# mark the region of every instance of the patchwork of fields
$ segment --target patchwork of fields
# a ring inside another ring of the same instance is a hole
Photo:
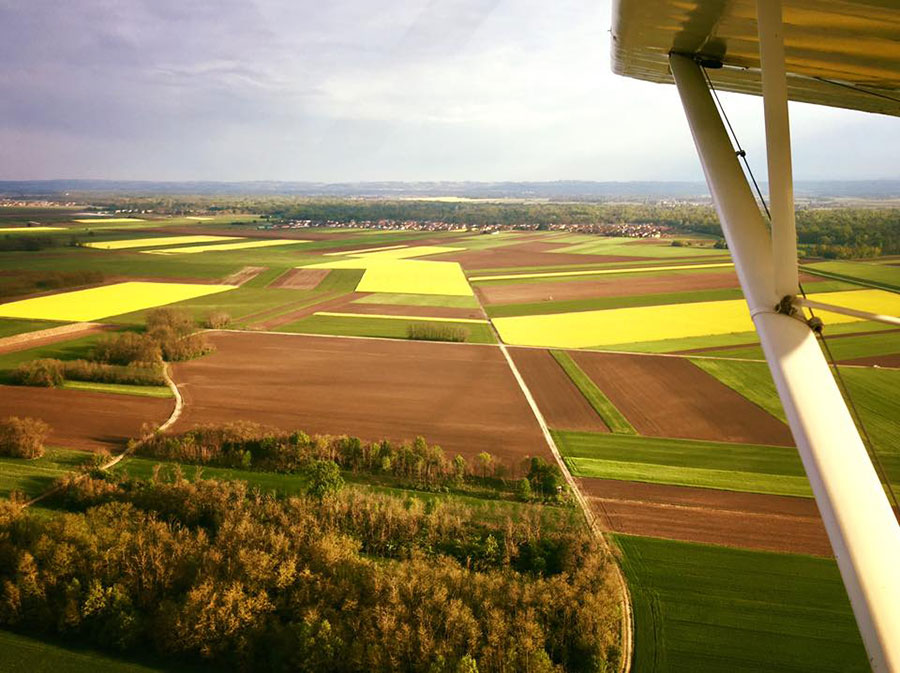
[[[84,236],[79,245],[28,254],[29,274],[69,273],[64,285],[34,287],[0,304],[0,381],[10,384],[15,367],[41,358],[80,359],[109,331],[140,330],[148,311],[161,305],[182,309],[200,324],[226,313],[228,329],[208,333],[216,352],[169,366],[185,403],[173,433],[212,423],[251,421],[281,429],[408,443],[418,436],[470,460],[485,452],[513,476],[530,455],[554,460],[529,396],[601,527],[618,547],[634,600],[636,627],[635,671],[865,670],[865,658],[817,510],[727,255],[699,239],[690,246],[553,232],[506,232],[492,237],[467,231],[431,232],[340,230],[268,231],[233,223],[234,215],[163,220],[124,218],[54,221],[46,235]],[[159,424],[171,415],[175,400],[97,384],[91,390],[0,385],[0,408],[50,422],[52,451],[34,463],[0,461],[0,492],[36,495],[95,450],[119,451],[148,424]],[[829,341],[851,390],[888,481],[900,485],[900,331],[823,311]],[[900,315],[900,267],[861,261],[804,264],[803,282],[814,300],[887,314]],[[247,480],[263,489],[289,494],[307,488],[293,475],[214,468],[218,478]],[[88,320],[103,324],[94,331],[19,341],[18,337]],[[492,517],[517,516],[518,503],[472,499]],[[0,253],[0,284],[11,282],[24,253]],[[133,458],[122,468],[149,475],[155,461]],[[98,271],[103,279],[80,281],[85,271]]]

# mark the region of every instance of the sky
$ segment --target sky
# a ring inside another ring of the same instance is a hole
[[[609,0],[97,0],[0,0],[0,179],[261,180],[336,182],[375,181],[699,180],[703,176],[674,87],[620,78],[609,72]],[[900,143],[900,119],[791,103],[795,179],[867,179],[900,177],[896,151]],[[764,177],[765,163],[761,99],[725,94],[722,100],[758,174]]]

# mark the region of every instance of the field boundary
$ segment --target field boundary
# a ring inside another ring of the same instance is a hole
[[[498,340],[498,345],[532,412],[541,429],[543,436],[579,506],[589,527],[604,548],[611,556],[615,557],[613,549],[605,537],[586,499],[579,489],[577,483],[561,455],[549,428],[528,387],[503,342]],[[619,669],[619,673],[630,673],[633,653],[633,635],[634,623],[630,593],[619,563],[614,561],[616,575],[622,594],[622,657]]]

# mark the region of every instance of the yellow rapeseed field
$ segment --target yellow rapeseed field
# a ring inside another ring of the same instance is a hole
[[[227,251],[276,246],[292,244],[306,243],[309,241],[294,239],[265,239],[263,240],[248,240],[240,242],[190,246],[142,251],[147,254],[160,254],[164,255],[179,254],[193,254],[207,252]]]
[[[355,290],[360,292],[473,296],[472,291],[459,264],[455,262],[442,262],[408,259],[408,257],[416,257],[454,251],[458,249],[433,246],[416,246],[402,249],[389,249],[348,256],[302,268],[347,269],[365,269],[364,275]]]
[[[155,282],[125,282],[116,284],[0,304],[0,317],[11,318],[51,320],[65,322],[79,322],[92,321],[123,314],[235,289],[234,285],[216,285]]]
[[[30,227],[0,227],[0,232],[5,233],[25,233],[34,232],[57,231],[64,230],[64,227],[46,226],[34,226]]]
[[[504,342],[508,344],[565,348],[580,348],[598,346],[612,346],[630,343],[745,332],[754,330],[746,303],[742,300],[719,301],[638,307],[544,315],[495,318],[493,323]],[[880,290],[855,290],[843,292],[811,294],[809,299],[893,316],[900,314],[900,295]],[[817,310],[827,325],[859,321],[858,318]]]
[[[130,218],[126,217],[116,218],[109,218],[97,217],[95,218],[75,219],[74,222],[85,224],[100,224],[119,223],[142,222],[146,220],[138,218]]]
[[[244,240],[235,237],[206,235],[195,235],[191,236],[177,236],[141,238],[84,243],[85,247],[109,250],[115,250],[148,247],[155,247],[196,243],[208,243],[216,241],[225,241]]]

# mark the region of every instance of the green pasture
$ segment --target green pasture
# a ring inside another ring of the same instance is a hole
[[[0,338],[42,330],[63,325],[64,323],[51,321],[23,319],[4,318],[0,318]]]
[[[30,497],[36,496],[51,487],[55,479],[89,461],[94,454],[89,452],[47,447],[43,456],[35,459],[0,457],[0,496],[7,497],[14,490],[23,492]]]
[[[803,265],[803,270],[817,275],[856,282],[896,291],[900,289],[900,266],[896,266],[855,261],[829,261]]]
[[[841,367],[840,371],[878,454],[883,463],[892,482],[900,483],[900,394],[900,370],[875,368]],[[765,363],[747,362],[728,360],[693,360],[693,362],[745,397],[784,420],[784,416],[776,390]]]
[[[157,398],[172,398],[173,394],[170,388],[166,386],[115,384],[95,382],[74,381],[66,380],[61,387],[65,389],[69,389],[105,393],[132,395]]]
[[[733,673],[844,673],[870,671],[866,655],[835,561],[830,559],[756,551],[621,535],[613,537],[622,554],[622,563],[632,595],[636,628],[634,669],[641,673],[717,673],[725,671]]]
[[[827,331],[826,337],[829,348],[837,361],[842,361],[900,353],[900,331],[887,325],[882,325],[878,328],[884,331],[875,334],[841,335],[832,328]],[[764,360],[764,355],[760,346],[755,346],[710,352],[710,356],[718,357],[741,358]],[[833,334],[834,338],[828,338],[827,334]]]
[[[89,649],[80,648],[74,643],[65,643],[37,638],[0,630],[0,668],[6,673],[159,673],[163,671],[175,673],[184,673],[209,671],[205,668],[191,667],[169,662],[163,664],[139,663]]]
[[[771,494],[811,497],[812,493],[795,448],[691,440],[655,438],[585,432],[552,431],[555,441],[573,473],[580,476]]]
[[[342,336],[376,337],[406,339],[409,325],[418,324],[417,320],[404,320],[370,317],[362,315],[358,318],[327,316],[312,316],[278,327],[277,331],[285,332]],[[469,334],[467,341],[471,343],[497,343],[489,324],[442,322],[441,325],[459,326],[467,330]]]

